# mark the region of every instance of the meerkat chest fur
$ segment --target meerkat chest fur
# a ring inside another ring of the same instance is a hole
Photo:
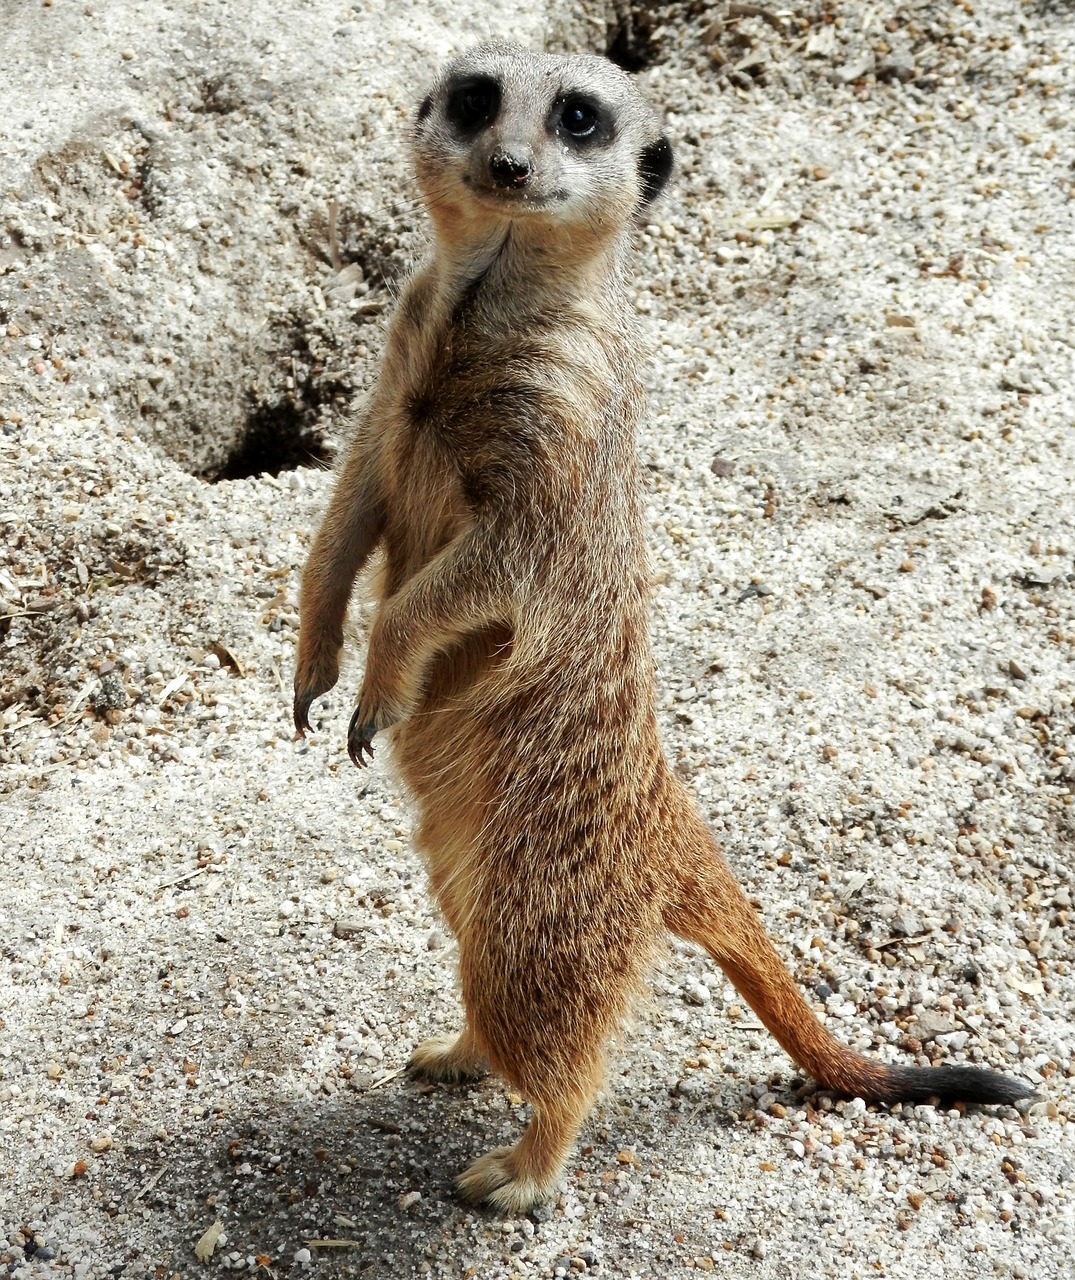
[[[624,468],[633,469],[633,433],[642,405],[637,337],[627,319],[618,265],[611,252],[599,279],[589,262],[549,280],[544,247],[491,221],[490,236],[500,238],[490,259],[434,260],[410,283],[392,331],[390,360],[399,366],[388,380],[393,402],[383,443],[387,517],[385,541],[389,569],[387,590],[397,588],[492,504],[507,497],[522,505],[541,470],[558,469],[565,480],[575,477],[581,501],[586,483],[597,480],[588,457],[597,450],[622,452]],[[562,512],[546,509],[546,520],[556,521]],[[620,485],[632,478],[621,471]]]

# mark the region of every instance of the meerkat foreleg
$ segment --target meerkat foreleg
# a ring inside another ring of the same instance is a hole
[[[365,451],[356,446],[348,459],[304,569],[300,598],[301,629],[294,683],[294,722],[300,734],[310,731],[309,712],[312,702],[333,687],[338,680],[344,621],[356,577],[380,539],[384,523],[384,513],[377,473]]]
[[[364,752],[372,756],[372,736],[411,715],[420,697],[429,661],[455,639],[509,616],[515,595],[503,566],[513,560],[504,531],[476,526],[452,541],[381,606],[371,631],[364,680],[348,732],[348,751],[355,765],[365,765]]]

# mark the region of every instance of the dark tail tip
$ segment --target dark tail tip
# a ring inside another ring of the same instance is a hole
[[[948,1100],[982,1104],[1013,1104],[1019,1100],[1035,1096],[1035,1090],[1026,1083],[993,1070],[964,1067],[913,1068],[890,1067],[885,1070],[881,1083],[886,1095],[876,1100],[892,1103],[899,1101],[919,1102],[935,1096]]]

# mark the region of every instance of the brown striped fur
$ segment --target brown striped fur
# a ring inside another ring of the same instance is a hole
[[[648,565],[634,433],[643,408],[637,336],[622,274],[632,224],[669,175],[670,149],[628,77],[603,59],[541,57],[511,46],[486,44],[448,67],[419,111],[414,142],[416,165],[435,230],[435,251],[409,284],[392,323],[380,379],[355,437],[303,576],[295,722],[306,731],[311,702],[337,682],[345,614],[356,575],[377,548],[382,553],[379,600],[348,745],[361,764],[376,732],[389,729],[396,760],[418,809],[417,840],[438,905],[458,942],[466,1025],[459,1039],[419,1044],[410,1069],[427,1078],[460,1081],[492,1067],[530,1101],[534,1118],[518,1145],[482,1156],[458,1181],[463,1195],[518,1213],[551,1193],[602,1079],[605,1047],[669,929],[705,947],[799,1066],[833,1090],[883,1101],[946,1092],[984,1101],[1009,1101],[1029,1090],[992,1072],[900,1070],[863,1058],[832,1039],[805,1002],[660,747],[648,629]],[[599,116],[604,132],[590,141],[565,136],[560,114],[579,103]]]

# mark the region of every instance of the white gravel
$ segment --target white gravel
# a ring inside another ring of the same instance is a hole
[[[621,1046],[559,1202],[518,1222],[463,1209],[450,1197],[451,1174],[525,1122],[525,1108],[494,1081],[464,1092],[412,1086],[397,1074],[415,1038],[457,1024],[452,950],[408,847],[410,817],[383,758],[359,777],[343,744],[360,658],[322,708],[317,738],[296,744],[288,718],[298,573],[332,481],[327,470],[289,467],[338,443],[349,402],[373,377],[392,280],[423,235],[405,165],[406,110],[437,60],[488,32],[605,45],[610,19],[600,5],[449,5],[129,0],[87,7],[22,0],[0,22],[0,797],[0,1275],[21,1280],[259,1276],[683,1276],[702,1269],[750,1277],[1068,1277],[1075,1248],[1075,912],[1075,144],[1075,28],[1065,5],[911,3],[735,17],[735,6],[655,11],[642,87],[664,110],[682,167],[674,191],[639,237],[637,306],[652,322],[651,412],[643,436],[657,586],[653,621],[666,741],[799,979],[843,1039],[891,1060],[984,1062],[1036,1082],[1032,1104],[959,1114],[922,1106],[880,1111],[810,1093],[709,961],[674,943]],[[274,448],[281,472],[241,478]]]

